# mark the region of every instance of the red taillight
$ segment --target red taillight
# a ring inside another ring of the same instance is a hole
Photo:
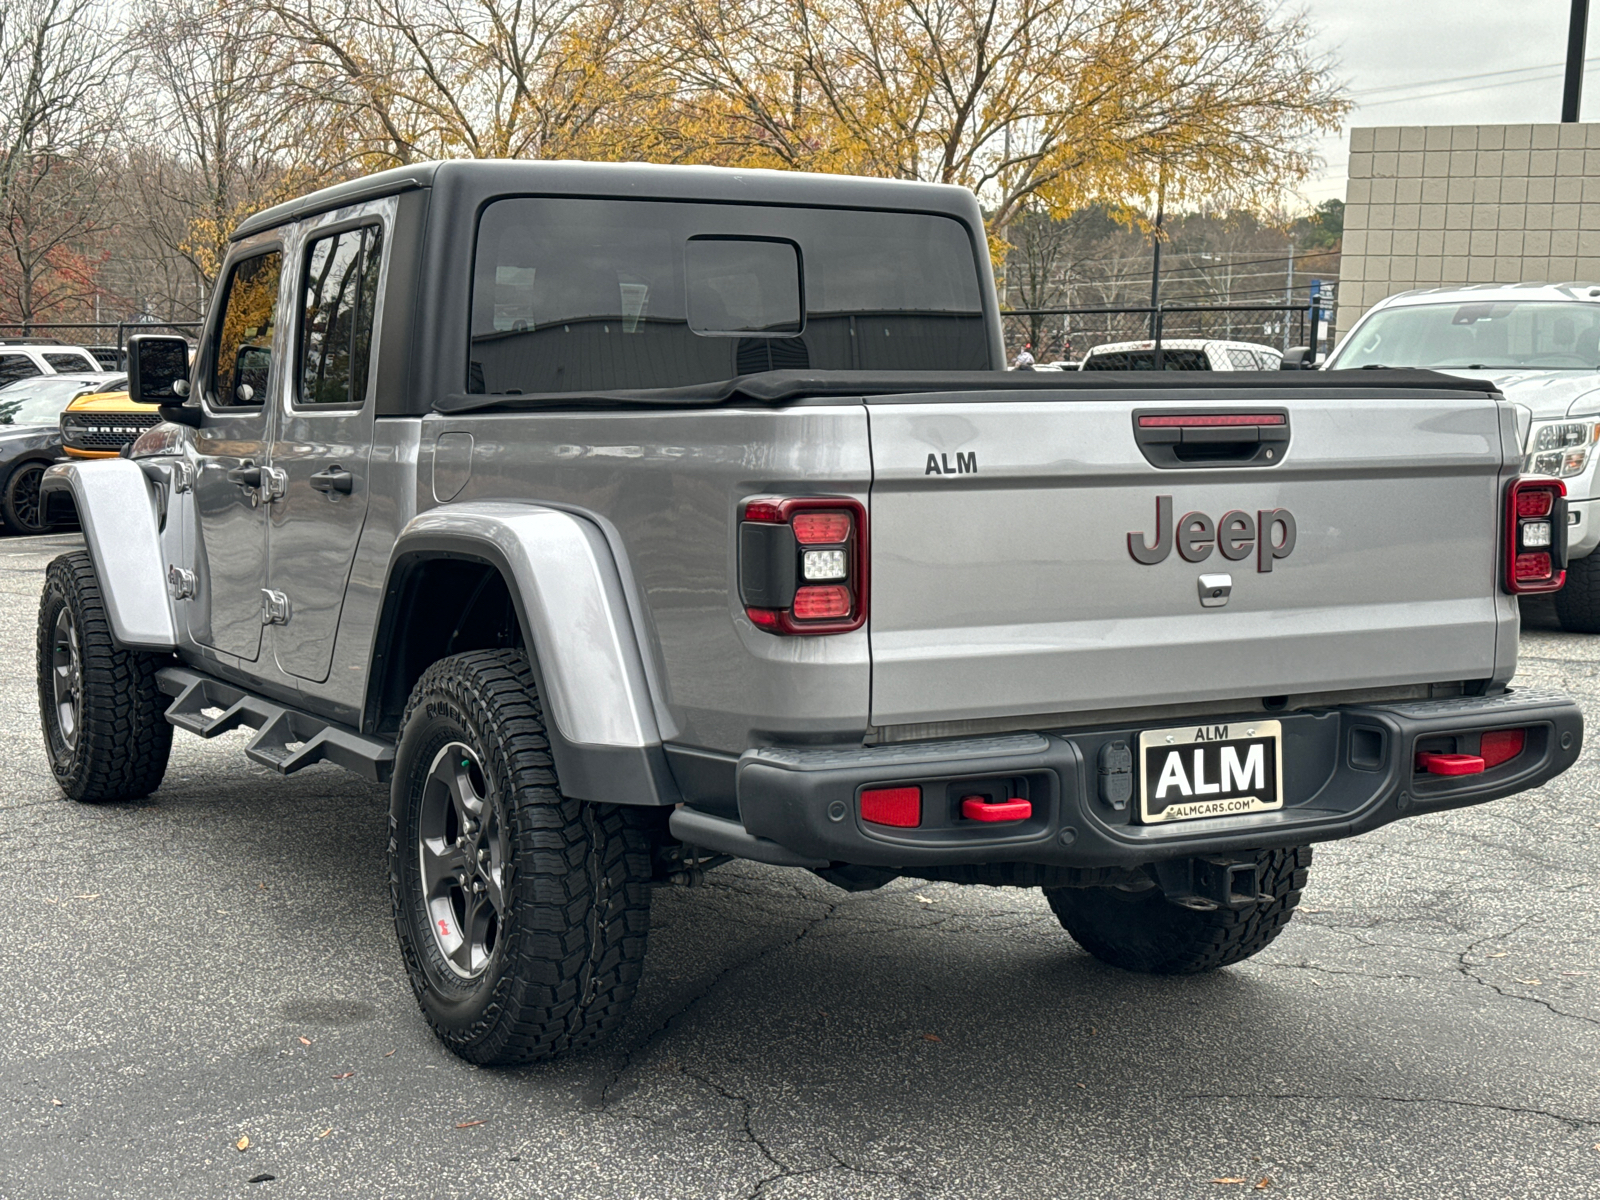
[[[1183,415],[1151,415],[1138,417],[1138,425],[1142,428],[1195,428],[1249,426],[1282,426],[1287,419],[1281,414],[1187,414]]]
[[[1561,589],[1565,579],[1566,506],[1564,484],[1558,479],[1535,476],[1515,478],[1509,486],[1505,506],[1505,587],[1514,594],[1551,592]]]
[[[840,544],[847,542],[852,531],[853,520],[849,512],[835,510],[818,512],[814,511],[794,513],[790,520],[797,541],[805,545]]]
[[[912,787],[884,788],[863,790],[860,795],[860,811],[863,821],[875,824],[913,829],[921,824],[921,787]]]
[[[1486,768],[1491,768],[1513,759],[1522,753],[1525,745],[1526,732],[1523,728],[1491,731],[1482,735],[1480,746],[1480,755]]]
[[[1533,554],[1520,554],[1516,556],[1514,567],[1514,578],[1520,582],[1541,582],[1547,580],[1553,574],[1550,554],[1541,552]]]
[[[798,621],[809,621],[847,618],[853,602],[848,588],[841,586],[808,586],[799,588],[796,592],[791,610],[794,619]]]
[[[1546,517],[1552,511],[1554,495],[1547,487],[1538,489],[1519,491],[1516,497],[1516,515],[1520,518]]]
[[[758,498],[745,501],[739,533],[739,589],[747,617],[763,631],[784,635],[841,634],[861,627],[866,618],[867,592],[866,511],[857,500],[836,497]]]

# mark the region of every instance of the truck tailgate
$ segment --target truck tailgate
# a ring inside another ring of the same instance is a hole
[[[1497,631],[1516,620],[1514,602],[1498,588],[1502,465],[1501,402],[1475,394],[1356,395],[1331,389],[1327,393],[1297,389],[1291,398],[1160,392],[1016,398],[1016,393],[890,398],[869,402],[874,465],[871,517],[872,721],[877,726],[1108,710],[1486,678],[1495,673]],[[1135,413],[1253,413],[1269,409],[1284,413],[1291,440],[1269,465],[1157,468],[1134,442]],[[1165,495],[1175,516],[1288,511],[1295,525],[1295,545],[1285,557],[1240,555],[1243,527],[1235,524],[1231,560],[1201,536],[1152,564],[1137,561],[1129,546],[1156,542],[1158,498]],[[1223,607],[1201,606],[1201,574],[1231,575],[1232,593]]]

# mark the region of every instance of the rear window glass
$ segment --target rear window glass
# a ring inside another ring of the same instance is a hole
[[[0,386],[25,378],[42,374],[41,370],[31,358],[22,354],[2,354],[0,358]]]
[[[772,369],[985,370],[991,365],[973,245],[964,226],[951,218],[914,214],[659,202],[517,198],[492,203],[481,218],[476,254],[467,391],[494,393],[548,393],[686,386]]]
[[[47,352],[43,356],[48,364],[57,371],[66,372],[97,371],[101,369],[99,363],[88,356],[76,353]]]
[[[1118,351],[1092,355],[1083,362],[1082,371],[1106,370],[1136,370],[1149,371],[1155,369],[1153,350],[1136,351]],[[1194,349],[1174,350],[1163,349],[1162,366],[1163,371],[1202,371],[1210,369],[1203,351]]]

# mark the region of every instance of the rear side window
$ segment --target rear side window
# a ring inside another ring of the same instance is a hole
[[[0,354],[0,386],[43,373],[36,363],[26,354]]]
[[[282,261],[281,252],[276,250],[236,262],[229,274],[224,295],[222,315],[215,334],[209,389],[213,405],[226,407],[253,407],[263,404],[268,394],[277,302]]]
[[[363,404],[367,390],[378,282],[382,256],[382,229],[376,225],[367,225],[318,238],[309,244],[302,292],[299,371],[299,401],[308,404]]]
[[[961,222],[924,214],[664,202],[514,198],[491,203],[481,217],[475,261],[467,391],[495,393],[562,393],[686,386],[772,369],[986,370],[992,367],[973,242]]]
[[[88,356],[76,353],[48,352],[43,355],[45,361],[54,369],[61,372],[98,371],[101,369],[98,363]]]
[[[1137,351],[1118,351],[1089,357],[1082,365],[1082,370],[1088,371],[1105,370],[1123,370],[1150,371],[1155,369],[1153,350]],[[1162,366],[1163,371],[1202,371],[1210,369],[1203,351],[1194,349],[1174,350],[1163,349]]]

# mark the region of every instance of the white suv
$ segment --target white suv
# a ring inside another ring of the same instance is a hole
[[[51,339],[0,339],[0,386],[35,376],[63,373],[101,372],[105,370],[92,353],[83,347],[64,345]]]

